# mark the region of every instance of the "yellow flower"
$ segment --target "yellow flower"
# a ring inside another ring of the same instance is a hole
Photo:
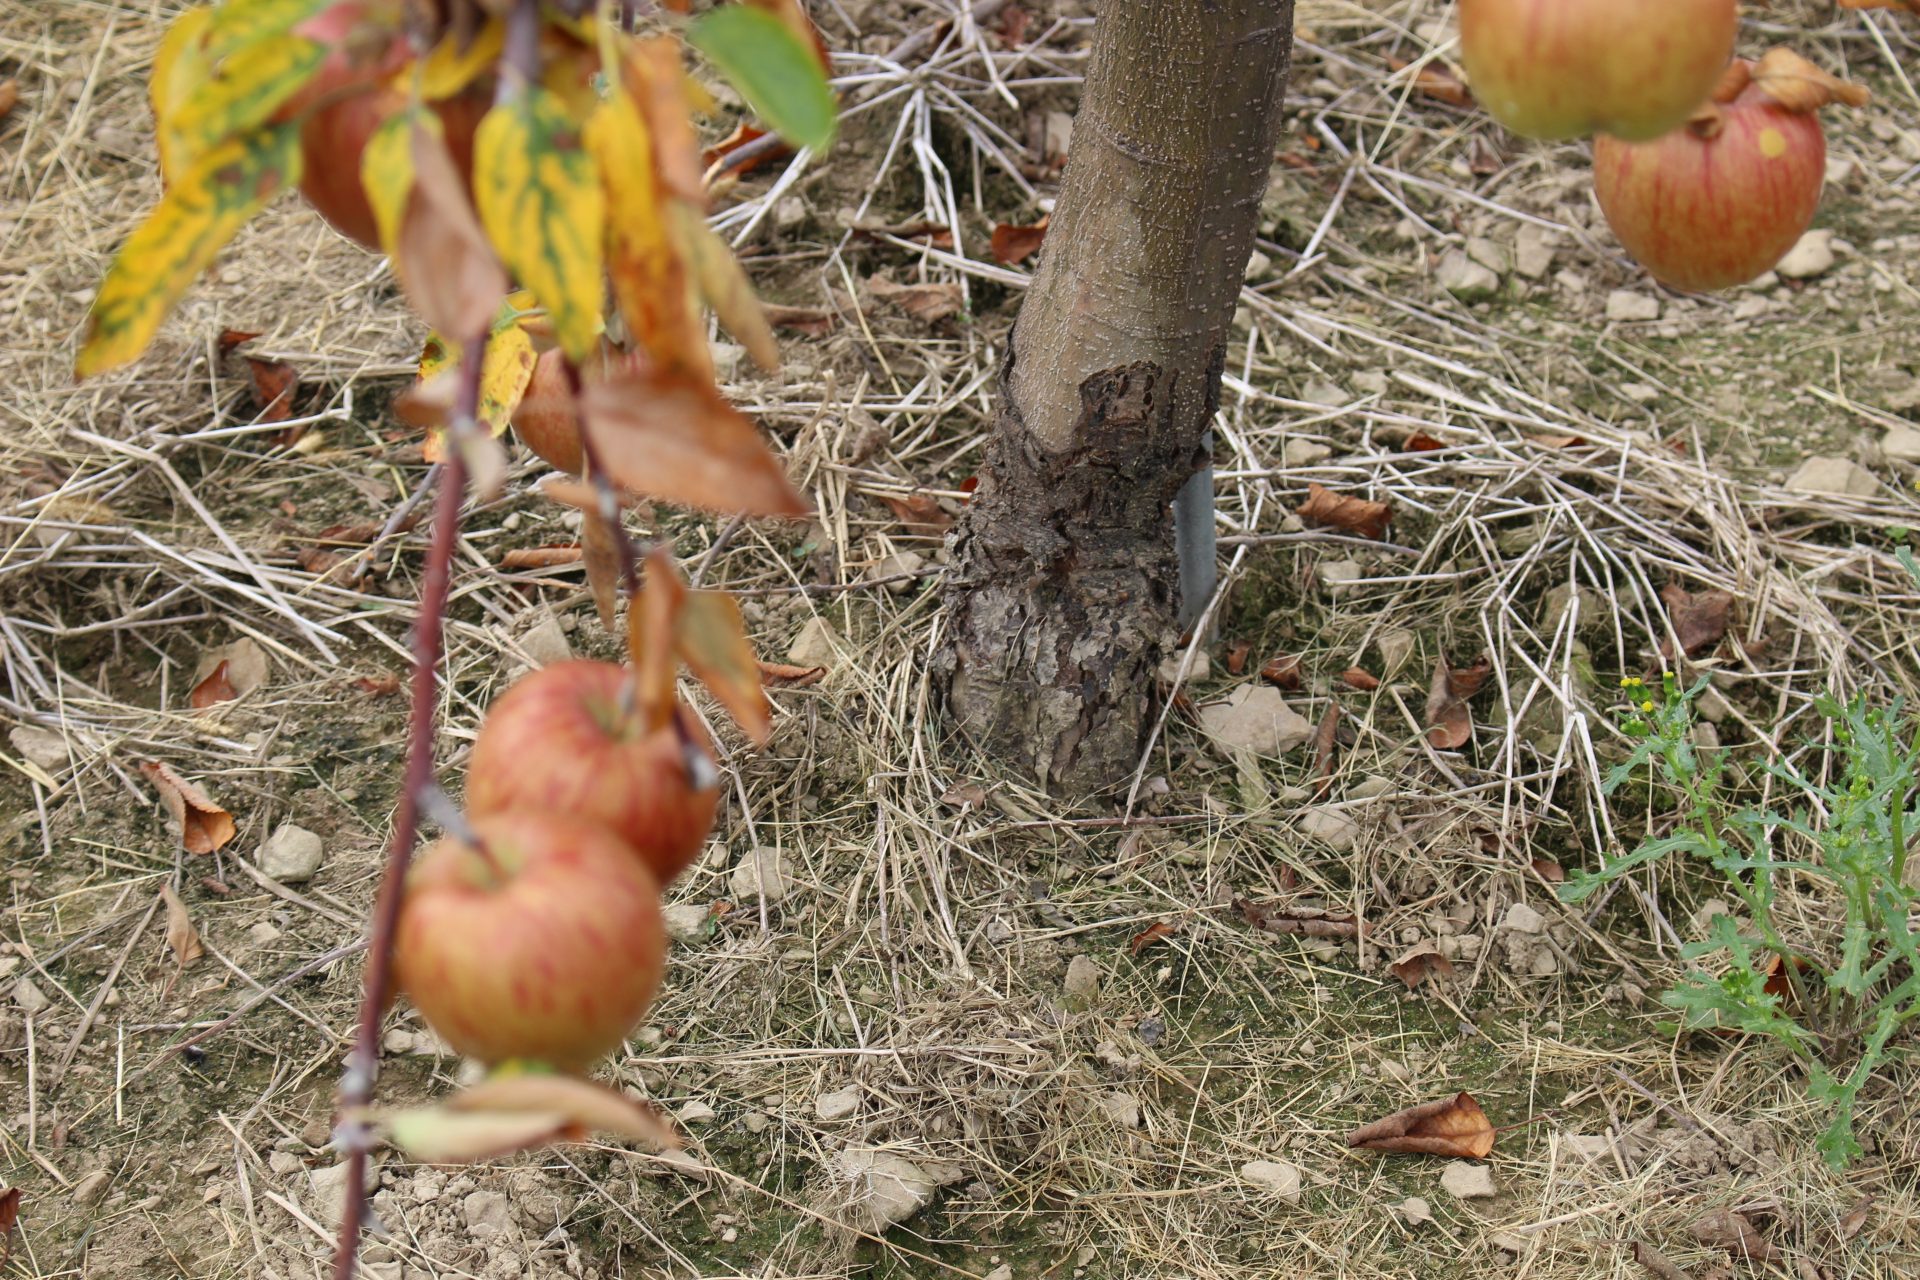
[[[1655,708],[1654,701],[1648,700],[1641,703],[1641,710],[1646,713],[1651,713]]]

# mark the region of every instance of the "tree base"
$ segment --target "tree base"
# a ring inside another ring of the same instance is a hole
[[[1000,408],[977,489],[956,532],[948,595],[949,627],[935,670],[945,676],[948,710],[962,731],[1003,766],[1053,791],[1084,795],[1123,782],[1136,767],[1151,721],[1157,667],[1177,641],[1178,565],[1172,535],[1171,500],[1205,460],[1200,426],[1211,419],[1220,352],[1206,378],[1207,413],[1176,412],[1179,373],[1142,361],[1097,372],[1080,383],[1081,411],[1070,449],[1049,450],[1027,430],[1007,389],[1011,362],[1002,370]]]

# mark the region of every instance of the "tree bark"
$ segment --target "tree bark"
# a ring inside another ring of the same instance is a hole
[[[1215,410],[1227,337],[1274,151],[1292,43],[1292,0],[1107,0],[1098,10],[1091,57],[1062,187],[1034,281],[1016,323],[1003,364],[998,414],[972,501],[956,532],[947,641],[938,659],[950,712],[963,730],[1004,766],[1055,791],[1084,794],[1121,781],[1135,766],[1149,722],[1156,667],[1177,639],[1178,574],[1169,503],[1207,460],[1204,439]]]

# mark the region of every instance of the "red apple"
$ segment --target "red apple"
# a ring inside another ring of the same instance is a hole
[[[710,831],[718,804],[718,777],[704,732],[686,708],[678,709],[679,723],[649,729],[635,708],[627,670],[612,663],[578,660],[552,664],[521,679],[490,708],[473,748],[468,771],[467,804],[476,816],[522,809],[566,814],[600,823],[624,838],[663,884],[671,880],[693,862]]]
[[[1597,197],[1610,227],[1628,252],[1664,284],[1687,291],[1726,288],[1755,278],[1775,265],[1809,227],[1821,194],[1825,163],[1824,135],[1815,111],[1829,100],[1865,102],[1864,91],[1834,79],[1785,50],[1774,50],[1757,64],[1735,63],[1714,97],[1688,126],[1651,142],[1630,143],[1603,136],[1594,141],[1594,178]]]
[[[1628,139],[1652,139],[1681,125],[1708,98],[1733,52],[1737,0],[1459,0],[1460,54],[1474,94],[1496,120],[1515,133],[1542,139],[1563,139],[1601,132]]]
[[[491,1064],[518,1058],[578,1073],[618,1046],[641,1018],[658,987],[664,967],[665,939],[657,881],[614,833],[573,816],[547,812],[519,812],[475,818],[473,828],[482,848],[448,837],[427,850],[410,874],[394,942],[394,977],[437,1033],[458,1051]]]

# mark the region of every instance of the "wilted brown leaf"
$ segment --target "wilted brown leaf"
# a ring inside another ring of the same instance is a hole
[[[1304,686],[1300,659],[1297,655],[1281,654],[1271,659],[1262,666],[1259,674],[1261,679],[1285,691],[1298,691]]]
[[[579,544],[564,544],[512,549],[505,553],[499,561],[499,568],[509,572],[533,570],[571,565],[581,563],[585,549]]]
[[[18,82],[11,77],[0,82],[0,121],[4,121],[17,105],[20,93]],[[17,1198],[17,1190],[11,1194]]]
[[[1841,1240],[1850,1240],[1857,1236],[1863,1228],[1876,1200],[1872,1194],[1862,1196],[1841,1219],[1837,1227],[1837,1234]]]
[[[582,540],[581,553],[590,593],[603,628],[612,634],[616,629],[617,607],[623,569],[620,541],[623,534],[604,519],[598,510],[589,510],[584,515],[581,528]]]
[[[233,700],[239,696],[228,678],[229,662],[224,660],[217,664],[211,673],[193,687],[189,698],[190,706],[196,710],[202,710],[222,702]]]
[[[713,693],[752,742],[764,747],[772,734],[771,709],[737,601],[725,592],[693,590],[686,594],[677,620],[675,643],[681,658],[696,677]]]
[[[916,492],[904,497],[888,494],[874,495],[891,510],[899,521],[908,531],[929,536],[943,535],[953,525],[953,518],[947,514],[933,495],[923,492]]]
[[[192,709],[200,710],[244,696],[265,683],[270,671],[265,654],[257,642],[248,636],[237,641],[208,650],[202,656],[197,666],[189,699]]]
[[[1364,936],[1367,932],[1364,924],[1349,915],[1333,913],[1318,907],[1293,907],[1278,909],[1236,898],[1233,905],[1250,926],[1270,932],[1316,937],[1349,938]]]
[[[380,697],[391,696],[398,693],[402,686],[402,679],[397,673],[374,677],[358,677],[353,682],[353,686],[360,692],[372,697]]]
[[[1752,1262],[1767,1262],[1776,1256],[1776,1249],[1746,1215],[1731,1209],[1718,1208],[1704,1214],[1688,1226],[1689,1233],[1703,1244],[1727,1249],[1734,1257]]]
[[[1660,652],[1671,660],[1673,638],[1677,637],[1683,654],[1688,657],[1696,657],[1716,646],[1726,634],[1733,597],[1728,591],[1713,589],[1694,595],[1675,583],[1670,583],[1661,590],[1661,598],[1668,608],[1674,634],[1661,642]]]
[[[1396,1153],[1419,1153],[1471,1159],[1484,1159],[1494,1147],[1495,1133],[1478,1102],[1469,1094],[1463,1091],[1456,1096],[1412,1107],[1351,1131],[1345,1138],[1349,1147]]]
[[[1380,679],[1360,667],[1347,668],[1338,678],[1350,687],[1360,691],[1372,691],[1378,689],[1381,683]]]
[[[230,814],[211,800],[199,786],[180,777],[166,764],[156,761],[145,761],[138,766],[155,788],[168,811],[177,837],[186,853],[210,854],[232,840],[238,828]]]
[[[1531,860],[1531,866],[1535,873],[1544,881],[1551,883],[1561,883],[1565,881],[1566,875],[1564,868],[1557,862],[1543,858],[1536,857]]]
[[[1238,676],[1244,673],[1251,648],[1251,642],[1242,640],[1235,642],[1228,648],[1225,661],[1228,675]]]
[[[1450,960],[1439,952],[1431,942],[1420,944],[1389,965],[1390,970],[1410,991],[1429,978],[1438,980],[1450,978],[1453,973],[1453,966]]]
[[[1425,710],[1428,742],[1438,750],[1458,750],[1472,738],[1472,720],[1468,701],[1480,690],[1491,670],[1490,660],[1483,655],[1470,667],[1454,669],[1443,656],[1437,660]]]
[[[987,791],[978,784],[956,784],[941,795],[938,802],[953,807],[971,807],[977,809],[983,807],[987,800]]]
[[[1334,492],[1317,483],[1309,483],[1309,497],[1297,510],[1297,514],[1308,523],[1339,528],[1361,537],[1376,540],[1383,539],[1392,516],[1389,504]]]
[[[1857,108],[1866,105],[1871,99],[1871,92],[1866,87],[1841,80],[1788,48],[1781,46],[1769,50],[1751,67],[1752,82],[1764,93],[1790,111],[1807,113],[1836,101]]]
[[[1036,253],[1041,247],[1050,219],[1048,214],[1032,225],[996,224],[991,234],[990,251],[997,262],[1010,265],[1021,262]]]
[[[262,422],[283,422],[292,416],[293,397],[298,387],[298,375],[292,365],[248,355],[247,359],[254,398],[260,407],[258,420]]]
[[[1468,86],[1442,62],[1430,60],[1415,72],[1413,83],[1416,90],[1427,96],[1456,107],[1466,108],[1473,105],[1474,100]],[[1387,63],[1393,71],[1398,72],[1411,65],[1407,60],[1390,56]]]
[[[487,332],[508,290],[508,276],[482,227],[469,196],[467,186],[443,139],[426,127],[415,124],[410,135],[415,179],[399,226],[392,261],[398,279],[418,315],[435,331],[462,339]]]
[[[765,681],[772,683],[776,682],[791,687],[802,687],[816,683],[824,677],[827,669],[823,666],[810,667],[778,662],[757,661],[756,665]]]
[[[1408,452],[1436,451],[1447,447],[1445,443],[1434,437],[1422,432],[1417,432],[1410,435],[1403,444],[1403,449]]]
[[[1316,799],[1323,798],[1332,784],[1340,716],[1340,708],[1337,700],[1330,700],[1327,708],[1317,726],[1313,737],[1314,755],[1312,775],[1315,780],[1314,793]]]
[[[1146,948],[1171,936],[1178,932],[1178,927],[1163,921],[1156,921],[1146,929],[1133,936],[1129,941],[1129,954],[1137,958]]]
[[[770,324],[776,327],[789,329],[810,337],[821,337],[831,332],[838,324],[837,316],[828,309],[765,303],[762,307],[763,312]]]
[[[1920,17],[1920,0],[1838,0],[1841,7],[1853,9],[1873,9],[1878,8],[1903,9]]]
[[[179,967],[185,969],[204,955],[204,948],[184,903],[170,885],[162,885],[161,892],[166,911],[165,937]]]
[[[627,489],[689,507],[747,515],[801,516],[811,508],[788,482],[779,461],[766,446],[752,422],[726,402],[710,384],[632,371],[586,388],[580,402],[586,426],[610,479]]]
[[[916,319],[931,324],[958,313],[963,305],[963,294],[959,283],[943,282],[915,284],[898,284],[882,272],[869,278],[868,288],[875,298],[894,306]]]
[[[233,329],[227,329],[222,331],[217,340],[217,351],[222,356],[229,354],[236,348],[260,336],[259,332]]]

